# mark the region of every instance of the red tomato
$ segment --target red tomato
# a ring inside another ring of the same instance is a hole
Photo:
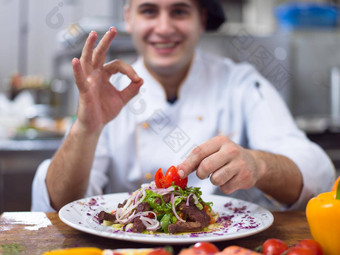
[[[305,248],[310,250],[314,252],[315,255],[323,255],[323,253],[321,245],[316,241],[312,239],[305,239],[300,241],[299,241],[296,246],[297,247]]]
[[[290,249],[289,249],[288,253],[285,255],[315,255],[315,253],[311,250],[306,248],[298,247],[294,247]]]
[[[288,247],[283,241],[279,239],[271,238],[272,239],[268,239],[263,243],[262,248],[262,253],[265,255],[279,255],[281,254],[288,249]]]
[[[146,255],[171,255],[171,253],[166,250],[162,248],[156,248],[154,249],[150,252]]]
[[[183,189],[186,187],[188,180],[188,178],[181,179],[178,174],[177,169],[175,166],[171,166],[167,171],[165,175],[164,177],[164,175],[161,168],[157,170],[156,174],[155,175],[155,182],[157,187],[160,188],[167,188],[171,186],[172,184],[173,183]]]
[[[155,174],[155,177],[154,177],[156,185],[159,188],[165,188],[164,179],[165,178],[161,168],[159,168]]]
[[[167,184],[171,183],[170,184],[169,186],[171,186],[172,182],[174,182],[174,184],[182,188],[183,189],[185,188],[188,182],[188,178],[181,179],[178,174],[178,171],[176,167],[175,166],[171,166],[167,171],[165,177],[165,178]]]
[[[197,250],[202,251],[209,255],[211,254],[215,254],[215,253],[219,252],[219,250],[213,243],[205,242],[199,242],[195,244],[192,248],[193,250]]]
[[[208,255],[207,253],[201,250],[195,250],[192,248],[184,248],[186,249],[182,249],[178,255]]]

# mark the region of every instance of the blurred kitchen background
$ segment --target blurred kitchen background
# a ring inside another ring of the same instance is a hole
[[[65,132],[75,115],[77,104],[77,90],[73,82],[71,63],[72,58],[79,57],[86,37],[91,30],[96,30],[100,37],[113,25],[117,27],[120,33],[114,41],[107,59],[120,58],[129,63],[133,62],[136,56],[129,35],[124,32],[123,10],[124,0],[58,0],[0,0],[0,30],[2,34],[0,41],[0,212],[30,210],[31,199],[30,195],[33,176],[38,165],[42,160],[51,156],[58,147]],[[340,166],[340,40],[338,1],[229,0],[222,0],[229,21],[218,31],[204,35],[201,41],[201,47],[206,51],[228,56],[237,62],[247,61],[255,65],[262,74],[273,83],[290,108],[298,125],[305,130],[310,138],[322,146],[331,157],[339,172]]]

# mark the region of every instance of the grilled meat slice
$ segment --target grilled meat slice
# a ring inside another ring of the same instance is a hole
[[[132,229],[131,227],[132,232],[140,233],[144,231],[145,229],[146,231],[146,228],[141,219],[139,218],[141,217],[136,217],[133,222],[133,224]]]
[[[171,193],[169,193],[164,195],[163,194],[163,199],[165,203],[169,203],[171,199]]]
[[[210,220],[210,216],[203,210],[198,209],[195,205],[191,204],[190,204],[187,206],[185,202],[181,202],[178,206],[177,208],[187,216],[187,221],[200,222],[203,228],[209,225]]]
[[[186,222],[181,222],[179,221],[174,224],[170,224],[168,227],[168,231],[172,234],[184,232],[188,232],[201,231],[204,227],[208,226],[210,221],[210,217],[205,211],[198,208],[193,203],[189,203],[189,205],[186,205],[186,202],[182,201],[177,207],[177,209],[181,211],[185,216],[187,220]]]
[[[147,211],[151,211],[152,209],[150,205],[146,202],[143,202],[139,204],[136,208],[136,213],[141,212]]]
[[[181,222],[179,221],[174,224],[169,224],[168,228],[168,232],[172,234],[180,233],[185,232],[190,232],[199,231],[203,228],[201,223],[196,221],[197,222]]]
[[[97,216],[100,223],[101,223],[105,220],[114,222],[116,219],[115,215],[113,214],[108,213],[104,211],[101,211]]]
[[[120,208],[124,207],[127,202],[127,198],[123,203],[119,203],[117,207]]]

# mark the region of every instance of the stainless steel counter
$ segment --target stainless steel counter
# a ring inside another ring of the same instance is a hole
[[[59,147],[61,143],[61,139],[47,139],[43,140],[0,140],[0,156],[7,153],[18,152],[33,152],[31,151],[37,152],[54,151]]]
[[[48,139],[44,140],[0,140],[0,213],[4,211],[25,211],[30,210],[31,204],[31,187],[35,172],[38,166],[43,160],[51,157],[61,144],[61,139]]]

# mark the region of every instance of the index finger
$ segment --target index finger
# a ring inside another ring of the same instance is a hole
[[[94,69],[99,68],[100,68],[104,65],[106,56],[106,54],[109,48],[112,41],[116,35],[117,34],[117,30],[115,27],[111,27],[100,41],[94,51],[93,57],[92,60]]]
[[[218,146],[210,140],[194,148],[186,159],[179,165],[177,167],[180,178],[185,178],[191,173],[195,171],[203,160],[204,159],[210,155],[218,151]]]
[[[129,79],[133,82],[138,83],[141,79],[137,74],[133,68],[128,64],[121,60],[117,59],[117,60],[112,61],[104,65],[103,69],[107,74],[109,76],[113,74],[115,74],[119,72],[128,76]]]
[[[105,65],[104,66],[104,71],[105,71],[108,78],[113,74],[120,72],[121,73],[127,76],[131,81],[130,85],[123,89],[120,94],[123,102],[125,104],[130,100],[138,93],[139,89],[143,83],[143,79],[141,79],[130,65],[121,60],[115,60]]]

